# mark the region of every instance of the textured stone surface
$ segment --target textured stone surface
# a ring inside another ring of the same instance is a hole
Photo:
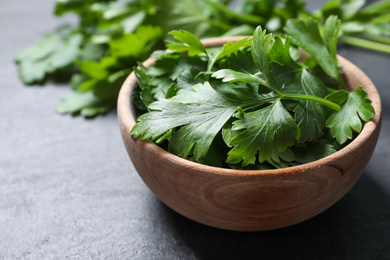
[[[355,48],[341,48],[339,53],[358,65],[371,78],[381,94],[383,105],[383,122],[381,135],[373,158],[355,187],[333,207],[318,216],[298,225],[275,231],[244,233],[214,229],[191,221],[175,213],[159,202],[138,177],[125,151],[120,135],[115,112],[89,120],[78,117],[61,116],[54,113],[54,105],[70,89],[64,85],[49,83],[44,87],[38,86],[26,87],[19,81],[13,58],[18,51],[36,41],[40,36],[64,21],[51,15],[54,1],[46,0],[2,0],[0,4],[0,26],[1,30],[0,53],[0,259],[254,259],[262,256],[266,259],[298,258],[303,259],[387,259],[390,254],[390,160],[390,127],[389,108],[390,92],[389,85],[390,55],[376,53]],[[68,21],[72,21],[72,17],[64,17]]]

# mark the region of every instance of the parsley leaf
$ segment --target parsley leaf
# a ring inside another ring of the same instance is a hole
[[[264,85],[270,88],[274,90],[273,81],[269,67],[269,56],[273,46],[274,42],[273,40],[274,38],[272,34],[266,34],[266,31],[261,29],[259,26],[255,31],[253,36],[254,38],[252,46],[252,52],[253,60],[256,66],[262,74],[265,81]]]
[[[225,44],[224,44],[223,48],[218,48],[216,52],[210,55],[210,51],[209,54],[209,60],[207,68],[207,72],[211,72],[213,66],[214,66],[215,62],[219,60],[230,56],[234,54],[236,54],[243,48],[250,47],[252,43],[252,38],[248,37],[234,43],[229,42]]]
[[[99,61],[89,60],[80,60],[75,62],[81,73],[76,75],[80,80],[75,80],[73,87],[76,92],[93,92],[88,95],[73,93],[66,96],[62,99],[55,110],[60,113],[67,113],[87,115],[90,117],[108,111],[115,106],[118,93],[121,86],[124,80],[131,71],[132,63],[137,59],[147,54],[151,47],[156,41],[161,33],[161,28],[150,26],[141,26],[135,33],[127,34],[122,38],[110,40],[111,54],[103,57]],[[81,98],[85,97],[84,102]],[[88,113],[82,112],[88,110]],[[70,100],[75,97],[74,101]],[[133,48],[129,48],[130,44]],[[95,104],[99,104],[98,108]]]
[[[193,34],[187,31],[174,31],[170,32],[170,34],[175,37],[174,38],[183,43],[171,43],[167,45],[168,49],[178,51],[176,52],[188,51],[188,56],[193,56],[198,55],[202,53],[207,54],[207,52],[204,46],[197,37]]]
[[[235,130],[241,130],[229,143],[235,147],[228,153],[227,161],[230,163],[238,163],[242,160],[243,167],[253,162],[258,151],[259,153],[258,158],[260,163],[268,159],[273,155],[273,150],[275,147],[278,152],[282,152],[294,143],[294,140],[299,139],[300,133],[299,129],[292,116],[283,106],[279,99],[267,107],[252,112],[239,114],[239,120],[234,122],[232,129]]]
[[[363,127],[362,120],[365,122],[369,121],[375,114],[374,108],[371,105],[371,100],[367,99],[367,94],[360,86],[354,91],[350,92],[343,90],[336,91],[327,96],[327,99],[331,100],[340,104],[341,106],[341,110],[331,115],[326,122],[326,126],[331,129],[332,136],[336,139],[339,144],[343,144],[349,139],[353,139],[353,131],[359,133]]]
[[[113,39],[109,41],[109,45],[111,50],[112,56],[119,57],[132,57],[137,59],[142,58],[142,54],[149,53],[151,49],[161,36],[162,32],[161,28],[154,26],[147,25],[149,26],[140,26],[135,33],[124,34],[121,38]]]
[[[39,41],[30,47],[19,53],[16,58],[16,62],[19,63],[19,73],[21,78],[25,84],[31,84],[43,82],[46,76],[59,70],[67,67],[73,64],[73,63],[77,57],[83,38],[82,34],[68,31],[66,28],[63,28],[64,39],[58,34],[47,34]]]
[[[209,83],[205,82],[204,84],[198,84],[193,87],[194,91],[182,91],[176,96],[170,99],[163,99],[155,102],[148,106],[150,112],[139,117],[136,124],[130,132],[135,138],[140,136],[143,140],[150,138],[155,140],[171,129],[182,126],[179,130],[173,132],[169,142],[169,150],[176,154],[185,158],[193,151],[194,157],[198,159],[206,155],[213,140],[220,131],[225,123],[230,119],[238,107],[237,103],[227,99],[213,89]]]
[[[116,102],[112,99],[107,99],[109,100],[99,98],[92,93],[94,92],[71,92],[64,96],[59,104],[57,104],[56,109],[57,112],[62,114],[71,113],[75,113],[75,111],[86,117],[91,117],[97,114],[105,113],[109,111]]]
[[[295,44],[301,47],[312,55],[312,56],[329,76],[335,79],[339,79],[339,75],[336,56],[336,48],[337,38],[340,27],[340,22],[335,16],[331,16],[326,20],[324,29],[322,35],[317,24],[314,19],[310,18],[306,20],[302,20],[294,19],[288,20],[284,29]]]
[[[278,151],[274,149],[272,154],[270,158],[266,160],[268,163],[272,165],[276,168],[284,168],[289,167],[296,158],[294,152],[290,149],[288,148],[282,152],[278,152]]]
[[[217,79],[222,79],[222,82],[236,82],[238,81],[247,83],[252,82],[256,82],[264,85],[268,84],[265,80],[260,77],[261,73],[255,74],[250,74],[236,71],[229,69],[222,69],[215,72],[211,75]]]
[[[301,134],[299,142],[304,142],[308,140],[312,140],[318,135],[322,134],[325,124],[327,117],[327,112],[324,106],[318,103],[306,100],[300,100],[294,109],[294,117],[297,122],[300,129]],[[317,78],[311,74],[304,68],[297,79],[297,81],[287,87],[286,88],[285,93],[298,94],[317,96],[322,98],[326,96],[329,92],[324,84]]]
[[[294,156],[295,154],[295,159],[300,163],[306,163],[314,161],[323,158],[332,154],[336,152],[337,151],[334,146],[325,139],[322,138],[317,141],[309,142],[305,143],[305,145],[293,148]]]
[[[174,30],[186,30],[190,32],[175,32],[175,36],[180,43],[171,44],[171,48],[180,51],[190,51],[189,55],[201,54],[201,58],[207,63],[207,69],[203,74],[206,79],[214,72],[224,67],[218,67],[224,63],[229,63],[230,69],[240,72],[258,73],[259,68],[243,59],[241,51],[251,44],[250,38],[226,46],[222,49],[205,50],[195,36],[205,38],[220,36],[250,35],[259,24],[269,31],[279,34],[289,18],[312,17],[322,26],[318,31],[331,57],[335,55],[336,30],[339,26],[339,21],[334,18],[336,14],[341,20],[339,38],[340,42],[384,52],[390,52],[389,39],[390,33],[389,0],[382,0],[366,4],[364,0],[336,0],[328,1],[321,10],[310,12],[305,9],[305,3],[299,0],[277,1],[263,1],[243,0],[230,5],[228,0],[222,3],[212,0],[187,0],[165,1],[147,0],[143,1],[89,0],[62,0],[56,2],[54,13],[58,16],[71,13],[79,18],[77,24],[61,28],[45,36],[32,47],[22,51],[16,58],[21,78],[25,84],[43,83],[47,79],[62,80],[72,78],[70,84],[75,91],[92,92],[101,100],[116,100],[112,96],[117,94],[116,79],[120,78],[140,61],[146,59],[153,50],[161,48],[167,32]],[[269,54],[270,62],[274,63],[263,77],[272,80],[273,76],[283,72],[283,76],[268,83],[279,89],[283,86],[283,79],[286,86],[292,84],[295,74],[293,65],[287,70],[279,68],[289,63],[286,53],[288,49],[287,39],[283,48],[279,48],[280,42],[278,37],[272,37],[273,51]],[[94,63],[87,63],[82,70],[79,66],[81,61],[90,61],[99,62],[106,56],[115,57],[115,64],[99,80],[84,74],[87,66]],[[186,69],[177,86],[190,86],[193,71]],[[305,64],[327,66],[322,60],[327,58],[324,51],[320,58],[315,57]],[[325,70],[328,75],[336,76],[335,64],[330,64]],[[74,113],[81,112],[77,109],[68,111]],[[89,81],[82,87],[78,88],[84,81]],[[313,32],[303,30],[307,35]],[[154,30],[144,29],[151,26]],[[138,29],[144,32],[137,34]],[[87,97],[85,104],[90,103]],[[106,92],[108,96],[100,96]],[[80,97],[84,95],[73,95]],[[102,87],[106,83],[106,88]]]

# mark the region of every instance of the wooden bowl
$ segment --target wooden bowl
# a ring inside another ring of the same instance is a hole
[[[128,153],[139,175],[154,194],[169,207],[184,216],[201,223],[223,229],[243,231],[256,231],[276,229],[302,222],[322,212],[334,204],[347,193],[360,177],[374,150],[379,135],[381,118],[381,102],[377,90],[369,78],[356,66],[342,57],[337,57],[344,70],[347,84],[352,90],[361,85],[371,99],[377,115],[364,125],[362,132],[346,147],[328,157],[309,163],[288,168],[271,170],[256,170],[252,171],[225,169],[203,165],[183,159],[164,150],[151,142],[132,138],[129,133],[136,120],[131,97],[133,91],[137,84],[136,74],[131,73],[121,88],[118,101],[118,116],[121,133]],[[238,41],[240,37],[216,38],[203,41],[206,47],[219,46],[228,41]],[[155,60],[148,60],[143,64],[148,67],[154,64]]]

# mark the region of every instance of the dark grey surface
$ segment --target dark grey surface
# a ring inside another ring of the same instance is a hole
[[[89,120],[79,117],[61,116],[54,113],[55,105],[63,95],[69,91],[69,86],[48,83],[44,88],[39,86],[27,87],[19,81],[13,58],[18,51],[36,41],[43,33],[51,30],[64,21],[51,16],[54,0],[1,0],[0,7],[0,120],[0,259],[261,259],[364,259],[390,259],[390,181],[389,168],[390,120],[389,116],[390,82],[390,55],[377,53],[354,48],[342,48],[339,53],[354,62],[367,73],[379,90],[383,103],[383,122],[381,135],[374,156],[355,187],[334,206],[325,212],[301,224],[275,231],[245,233],[220,230],[198,224],[179,215],[160,203],[142,182],[128,158],[120,136],[115,112]]]

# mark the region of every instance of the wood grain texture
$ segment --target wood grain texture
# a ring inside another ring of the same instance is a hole
[[[349,88],[354,89],[361,85],[366,91],[375,109],[376,115],[371,121],[365,124],[362,131],[354,141],[346,147],[330,156],[314,162],[298,166],[282,169],[258,171],[249,171],[225,169],[207,166],[185,160],[169,153],[150,142],[132,138],[129,133],[135,122],[134,111],[131,102],[131,95],[138,82],[133,72],[126,80],[121,89],[118,100],[118,118],[122,137],[128,153],[141,178],[154,194],[168,206],[177,212],[191,219],[204,224],[223,229],[245,231],[255,231],[277,229],[298,223],[308,219],[322,212],[334,204],[349,191],[361,175],[374,151],[380,130],[381,114],[381,104],[379,94],[371,81],[360,69],[344,58],[337,57],[345,72],[345,79]],[[240,37],[228,38],[210,39],[203,41],[206,47],[217,46],[229,41],[238,41]],[[154,64],[155,60],[148,60],[143,64],[148,67]]]

